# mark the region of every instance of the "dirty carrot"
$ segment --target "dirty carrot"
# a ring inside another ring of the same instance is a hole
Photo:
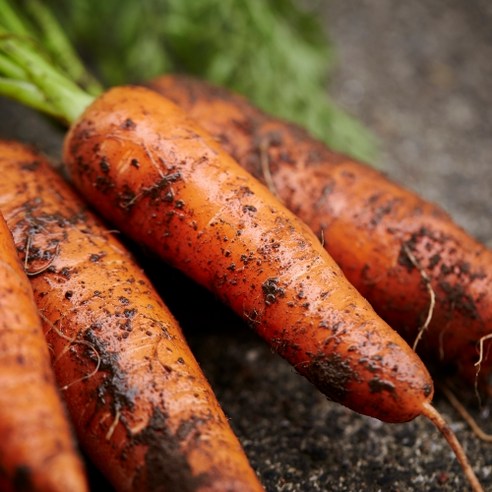
[[[330,397],[359,412],[388,421],[404,421],[415,417],[432,394],[432,383],[422,363],[394,331],[380,319],[350,284],[310,230],[285,208],[261,185],[240,167],[203,131],[176,106],[152,91],[139,87],[119,87],[111,89],[95,100],[69,131],[65,139],[64,160],[75,183],[87,199],[108,219],[123,231],[209,289],[240,315],[283,356]]]
[[[41,326],[30,283],[18,258],[11,234],[0,213],[0,418],[0,489],[5,492],[27,490],[35,492],[82,492],[88,490],[82,462],[76,449],[69,422],[55,383],[48,348]]]
[[[269,187],[285,205],[311,227],[351,282],[370,302],[376,311],[381,316],[424,356],[426,361],[448,377],[453,374],[468,385],[478,379],[480,385],[485,384],[492,368],[491,338],[492,326],[492,253],[458,226],[443,210],[390,180],[372,168],[347,157],[333,152],[296,125],[273,118],[256,108],[243,98],[226,90],[189,77],[167,75],[152,80],[148,86],[177,103],[218,141],[243,167]]]
[[[258,492],[263,490],[200,368],[191,353],[176,322],[158,296],[149,281],[117,238],[101,224],[42,156],[26,146],[12,142],[0,141],[0,207],[13,234],[16,246],[30,277],[35,299],[42,316],[45,334],[52,350],[53,367],[80,442],[88,455],[118,490],[211,491],[230,491]]]
[[[63,79],[63,92],[56,93],[60,119],[71,124],[64,142],[64,161],[74,182],[83,194],[102,215],[127,234],[213,292],[251,325],[273,348],[328,397],[358,412],[389,422],[404,422],[421,415],[428,416],[434,387],[425,366],[403,339],[382,320],[350,283],[311,230],[225,152],[216,141],[172,102],[149,89],[133,86],[116,87],[87,102],[88,95]],[[3,40],[4,50],[29,76],[31,82],[51,100],[56,100],[53,92],[60,80],[60,75],[25,54],[17,41]],[[433,419],[455,450],[474,490],[482,490],[457,441],[449,439],[449,429],[440,421]]]

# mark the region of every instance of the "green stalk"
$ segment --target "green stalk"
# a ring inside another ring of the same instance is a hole
[[[57,112],[53,110],[52,106],[46,99],[43,93],[34,85],[27,82],[0,77],[0,94],[8,98],[39,111],[43,112],[55,118],[60,118]]]
[[[74,83],[64,74],[47,61],[43,54],[36,51],[32,43],[23,38],[19,38],[0,27],[0,53],[25,74],[20,81],[32,84],[42,93],[46,101],[45,111],[68,124],[70,124],[76,120],[95,97],[88,94]],[[9,92],[2,94],[13,98],[12,87]],[[22,93],[20,85],[18,85],[19,93]],[[25,102],[30,102],[28,97]]]
[[[44,47],[51,55],[53,59],[61,69],[63,69],[71,79],[92,94],[96,95],[102,92],[102,86],[87,70],[79,58],[54,15],[46,7],[43,3],[38,0],[25,0],[25,9],[31,17],[36,23],[40,31],[40,39]],[[0,9],[2,3],[6,0],[0,0]]]
[[[10,32],[23,36],[31,36],[33,32],[32,26],[27,25],[27,21],[25,19],[21,19],[15,10],[7,0],[0,0],[0,25],[1,25]]]
[[[26,78],[26,74],[24,70],[23,70],[6,56],[0,53],[0,74],[1,74],[12,79],[18,79],[22,80]]]

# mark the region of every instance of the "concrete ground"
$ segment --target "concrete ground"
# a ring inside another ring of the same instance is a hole
[[[367,124],[381,140],[382,152],[381,165],[389,175],[446,208],[465,229],[492,247],[492,137],[492,5],[486,0],[418,0],[414,2],[393,2],[389,0],[331,0],[322,3],[325,19],[339,56],[339,66],[333,77],[331,92],[341,105]],[[199,289],[178,278],[172,290],[163,293],[181,321],[192,346],[257,471],[269,492],[362,491],[422,492],[466,490],[466,482],[447,445],[431,424],[420,418],[406,424],[390,425],[359,415],[328,401],[280,359],[238,320]],[[56,158],[59,154],[62,130],[14,104],[0,100],[0,138],[21,138],[36,144]],[[492,490],[492,445],[478,441],[438,391],[435,405],[451,423],[486,489]],[[200,327],[191,316],[188,307],[179,306],[180,292],[196,289],[201,316]],[[490,431],[489,408],[474,413],[482,425]],[[98,477],[93,479],[94,490],[109,490]]]

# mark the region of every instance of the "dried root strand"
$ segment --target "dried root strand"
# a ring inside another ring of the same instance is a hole
[[[451,405],[460,415],[463,419],[469,426],[476,436],[481,440],[485,442],[492,443],[492,434],[487,433],[481,428],[473,417],[455,395],[451,388],[444,383],[440,388],[443,393],[446,397]]]
[[[114,419],[105,436],[106,440],[110,440],[119,422],[121,414],[119,409],[117,409],[116,412]]]
[[[478,380],[478,376],[480,372],[482,363],[484,358],[484,345],[485,341],[492,339],[492,333],[489,334],[484,336],[479,339],[479,357],[478,361],[474,364],[476,368],[477,366],[476,380]]]
[[[259,147],[260,161],[261,169],[265,183],[270,191],[275,197],[280,198],[275,185],[270,168],[270,160],[268,155],[269,139],[265,138],[261,140]]]
[[[434,308],[435,308],[436,296],[431,284],[431,281],[425,270],[422,268],[417,260],[406,244],[403,244],[403,249],[408,258],[412,264],[418,271],[421,277],[424,282],[429,293],[430,302],[425,322],[419,329],[416,337],[413,344],[412,349],[416,351],[417,346],[424,333],[427,329],[432,319]]]
[[[87,341],[69,337],[66,335],[51,322],[43,313],[39,312],[40,317],[42,318],[43,322],[50,326],[50,330],[52,329],[57,335],[69,343],[57,356],[53,364],[54,365],[68,352],[72,344],[82,345],[86,346],[94,352],[97,360],[95,368],[87,374],[84,375],[65,385],[60,387],[60,391],[65,391],[75,384],[88,379],[94,376],[98,372],[101,365],[101,357],[93,344]]]
[[[32,235],[28,235],[26,242],[26,252],[24,262],[24,269],[27,276],[35,276],[40,274],[46,271],[52,264],[58,255],[60,250],[60,243],[58,242],[56,243],[55,250],[53,254],[46,264],[36,270],[31,270],[28,268],[29,260],[29,256],[30,250],[32,243]]]
[[[455,455],[466,477],[473,492],[485,492],[470,464],[462,446],[456,436],[443,417],[430,403],[426,402],[423,405],[422,415],[429,419],[444,436]]]

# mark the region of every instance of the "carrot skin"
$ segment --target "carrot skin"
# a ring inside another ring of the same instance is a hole
[[[479,340],[492,333],[492,253],[462,229],[440,208],[390,180],[374,169],[330,150],[299,127],[265,114],[239,95],[192,78],[171,75],[155,78],[147,85],[180,106],[204,128],[249,172],[262,182],[267,182],[284,204],[312,228],[353,285],[367,298],[376,311],[412,345],[431,308],[431,302],[426,275],[436,297],[431,322],[416,349],[430,366],[448,376],[454,374],[468,384],[474,382],[477,375],[480,383],[486,383],[492,367],[491,341],[484,343],[484,356],[478,373],[476,364],[479,359]]]
[[[392,422],[407,421],[419,414],[423,403],[432,397],[433,389],[427,370],[411,349],[372,309],[350,284],[311,231],[221,149],[217,142],[193,122],[175,105],[152,91],[139,87],[121,87],[110,90],[96,100],[71,128],[65,140],[64,159],[73,180],[84,195],[103,215],[123,231],[214,292],[240,315],[288,361],[330,398],[359,412]]]
[[[95,217],[42,156],[24,146],[10,142],[0,142],[0,164],[3,174],[0,186],[0,207],[13,233],[17,249],[31,272],[40,272],[31,277],[36,302],[45,319],[44,329],[52,350],[55,371],[81,445],[117,490],[207,492],[222,491],[258,492],[263,490],[210,387],[188,347],[178,325],[132,257],[115,236]]]
[[[3,218],[0,214],[0,419],[0,490],[5,491],[27,490],[41,492],[87,491],[88,487],[82,462],[77,452],[66,413],[56,387],[47,344],[43,332],[29,281],[18,258],[11,234]]]

